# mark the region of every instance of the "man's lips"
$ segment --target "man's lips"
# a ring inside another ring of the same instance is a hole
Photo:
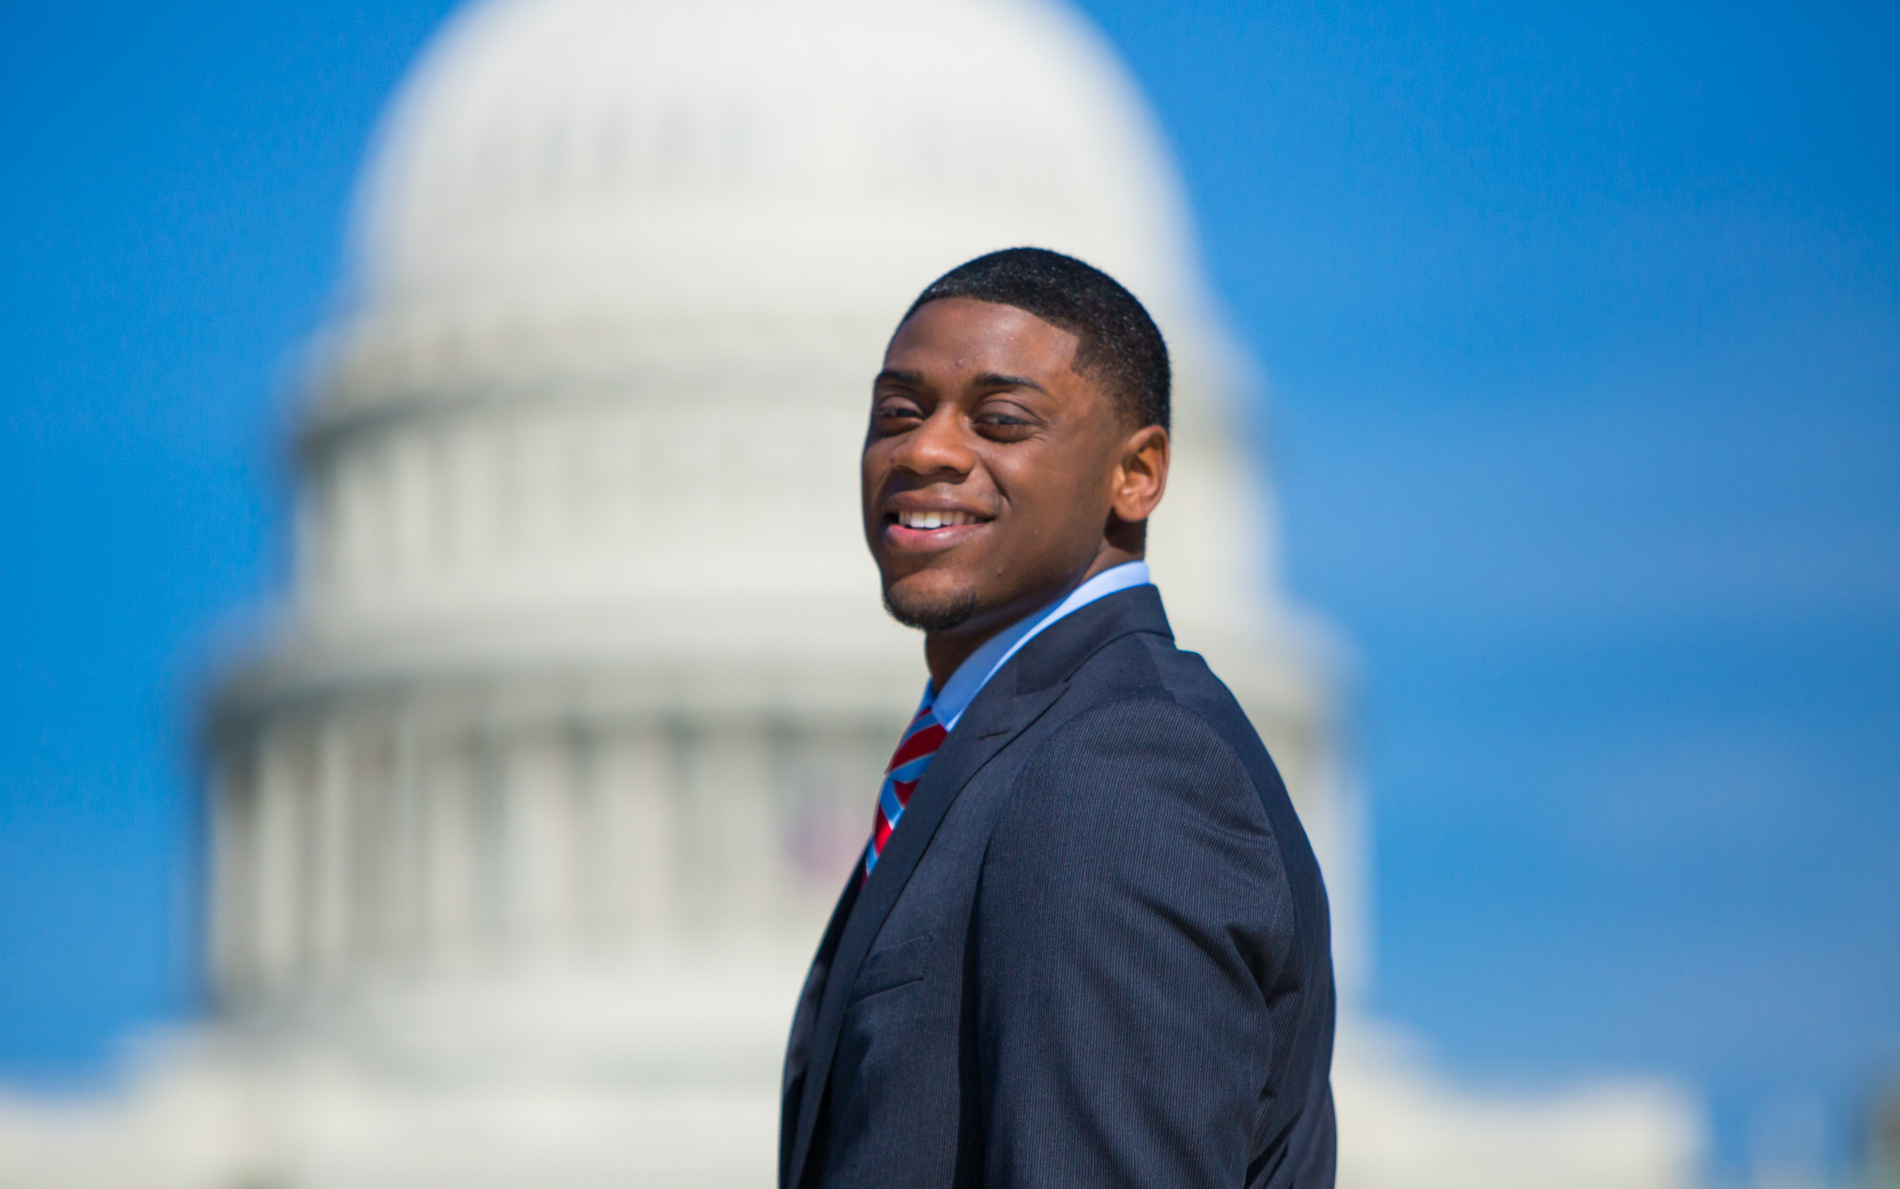
[[[931,552],[951,547],[981,533],[992,519],[963,509],[921,509],[886,512],[884,520],[883,538],[886,544],[899,551],[912,552]]]

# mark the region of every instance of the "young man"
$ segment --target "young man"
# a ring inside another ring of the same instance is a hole
[[[930,683],[880,790],[872,839],[827,928],[795,1016],[785,1073],[781,1141],[781,1189],[989,1186],[1328,1188],[1334,1181],[1334,1124],[1328,1079],[1334,1016],[1326,900],[1315,861],[1271,759],[1230,694],[1197,655],[1177,650],[1143,559],[1146,521],[1163,496],[1169,465],[1169,365],[1163,338],[1139,301],[1104,273],[1058,253],[1018,248],[972,260],[927,287],[896,330],[875,383],[863,462],[864,524],[892,615],[923,632]]]

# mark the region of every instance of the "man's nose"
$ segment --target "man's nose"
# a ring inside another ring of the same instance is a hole
[[[960,476],[968,473],[974,465],[974,457],[969,448],[960,410],[946,404],[938,407],[919,425],[903,437],[893,458],[896,467],[921,475],[948,473]]]

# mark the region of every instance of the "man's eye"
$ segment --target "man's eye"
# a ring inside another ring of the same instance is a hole
[[[922,418],[920,412],[913,407],[902,405],[881,406],[874,410],[874,418],[878,420],[914,420]]]
[[[1030,426],[1030,422],[1026,419],[1007,414],[992,413],[986,414],[977,419],[977,425],[984,431],[992,436],[1007,437],[1021,436]]]

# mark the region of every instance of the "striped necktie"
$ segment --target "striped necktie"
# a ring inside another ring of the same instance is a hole
[[[928,705],[918,712],[906,730],[888,764],[878,799],[873,833],[864,860],[864,878],[868,878],[893,830],[903,814],[913,791],[947,734]]]

